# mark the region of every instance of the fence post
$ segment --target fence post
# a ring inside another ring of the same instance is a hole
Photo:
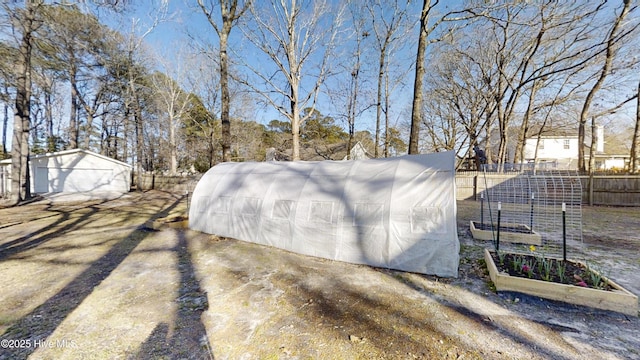
[[[594,172],[592,171],[590,171],[589,180],[589,187],[588,185],[589,192],[589,206],[593,206],[594,204],[593,198],[594,192],[594,183],[593,185],[594,179]]]
[[[478,180],[478,176],[477,174],[473,176],[473,197],[477,202],[477,197],[478,191],[477,186]]]

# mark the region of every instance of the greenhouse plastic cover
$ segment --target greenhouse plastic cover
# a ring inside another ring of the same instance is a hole
[[[348,161],[222,163],[211,168],[201,179],[194,190],[189,215],[189,228],[207,233],[275,247],[306,255],[347,262],[448,277],[457,277],[459,258],[459,243],[457,239],[454,167],[455,155],[452,151],[427,155],[410,155],[394,158]]]

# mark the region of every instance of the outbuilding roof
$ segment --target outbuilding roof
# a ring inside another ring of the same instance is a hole
[[[79,149],[72,149],[51,153],[40,154],[32,156],[31,155],[31,159],[37,159],[50,157],[54,157],[73,154],[76,153],[82,153],[98,157],[102,159],[116,163],[123,166],[127,166],[132,168],[132,165],[126,163],[94,152],[87,150],[77,148]]]

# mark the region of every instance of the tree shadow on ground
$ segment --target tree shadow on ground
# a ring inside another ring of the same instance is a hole
[[[69,314],[79,306],[93,291],[96,287],[112,273],[153,230],[142,225],[111,247],[108,252],[94,262],[86,269],[71,281],[55,295],[10,326],[0,338],[1,340],[28,339],[43,340],[50,336]],[[0,259],[35,247],[50,239],[54,238],[57,234],[47,234],[44,228],[36,231],[37,237],[25,236],[19,239],[21,243],[15,243],[13,248],[6,249],[7,255],[3,252]],[[25,359],[36,350],[35,346],[26,348],[0,348],[0,359]],[[81,228],[90,222],[90,217],[99,211],[99,206],[95,204],[90,206],[90,211],[71,223],[63,226],[60,231],[68,231]],[[149,220],[159,217],[166,216],[183,200],[180,196],[171,204],[158,213],[151,216]],[[70,212],[57,221],[54,225],[61,225],[65,220],[70,218]]]
[[[434,294],[430,291],[424,288],[419,282],[414,280],[414,276],[431,282],[435,276],[428,275],[403,273],[391,270],[384,270],[380,272],[390,277],[393,273],[397,274],[393,278],[410,288],[430,298],[434,299],[440,304],[454,311],[459,315],[465,318],[468,322],[473,323],[486,331],[499,334],[503,338],[510,339],[517,343],[525,346],[544,358],[555,359],[573,359],[577,354],[568,354],[559,352],[547,344],[528,337],[516,330],[511,326],[505,326],[502,321],[497,320],[504,315],[494,316],[489,316],[480,313],[468,307]]]
[[[22,252],[32,249],[52,239],[56,238],[60,234],[74,229],[79,228],[88,223],[91,218],[99,210],[99,206],[109,201],[105,200],[103,201],[98,201],[80,208],[76,208],[72,210],[68,210],[63,207],[47,206],[43,211],[54,212],[49,217],[60,216],[53,223],[42,227],[26,235],[5,243],[0,244],[0,262]],[[65,225],[61,225],[72,219],[73,213],[79,211],[87,211],[79,217]],[[55,233],[49,231],[53,228],[57,229]]]
[[[134,358],[139,359],[156,359],[160,358],[183,359],[202,359],[213,360],[214,356],[206,333],[206,329],[201,319],[202,313],[209,308],[206,292],[201,287],[197,278],[184,230],[176,230],[178,237],[178,242],[173,250],[178,258],[177,266],[180,276],[180,285],[177,298],[178,312],[175,324],[171,325],[165,322],[158,324],[153,331],[142,345],[138,353]]]
[[[260,258],[264,256],[263,251],[279,253],[274,257],[279,263],[273,267],[283,269],[272,274],[269,281],[277,288],[284,290],[278,302],[287,302],[292,309],[297,309],[291,314],[279,314],[295,324],[297,322],[291,317],[301,320],[296,327],[292,327],[294,341],[298,343],[296,351],[303,357],[323,356],[320,348],[313,348],[312,344],[318,344],[314,339],[339,339],[346,346],[338,351],[349,351],[344,357],[383,358],[459,358],[468,356],[478,358],[477,352],[470,349],[463,343],[441,331],[438,324],[422,321],[399,297],[392,301],[379,295],[376,291],[363,291],[338,277],[327,279],[325,274],[311,263],[308,268],[305,263],[324,262],[328,260],[310,258],[276,249],[255,248],[255,253],[241,252],[248,257],[241,260],[236,258],[233,251],[225,251],[218,253],[226,262],[236,264],[236,268],[223,270],[232,278],[246,281],[256,277],[251,264],[260,264]],[[313,279],[318,275],[324,279],[316,285]],[[333,350],[327,349],[324,351],[335,351],[341,347],[337,346]],[[311,339],[302,335],[309,332]],[[331,285],[326,288],[327,280]],[[262,262],[262,266],[270,266]]]
[[[372,269],[381,275],[379,283],[397,282],[422,295],[424,299],[417,302],[414,297],[395,296],[378,292],[374,283],[371,289],[351,284],[351,280],[332,275],[328,280],[321,268],[330,264],[316,264],[326,261],[253,245],[236,244],[235,246],[252,246],[251,252],[241,251],[248,258],[238,259],[234,251],[215,251],[227,263],[235,264],[233,269],[223,270],[232,278],[244,280],[255,278],[256,274],[252,264],[283,269],[271,274],[269,281],[284,293],[279,301],[286,301],[296,312],[286,316],[291,319],[292,315],[306,325],[292,329],[303,333],[307,326],[313,329],[312,336],[322,339],[327,337],[347,340],[347,347],[356,353],[360,351],[359,344],[363,343],[373,353],[360,354],[374,357],[384,353],[386,358],[462,358],[502,358],[508,355],[501,352],[504,347],[474,349],[472,344],[483,344],[473,341],[474,334],[489,333],[542,358],[569,359],[580,357],[580,352],[547,327],[535,321],[521,319],[519,315],[505,311],[490,316],[425,286],[424,282],[438,281],[437,277],[384,269]],[[317,350],[304,343],[304,338],[300,337],[299,350],[312,352]],[[273,252],[278,265],[259,262]],[[565,352],[553,344],[563,343],[564,348],[571,348],[575,351]],[[470,326],[456,330],[455,323]],[[544,332],[540,334],[527,333],[532,329]],[[468,296],[480,296],[470,292]]]

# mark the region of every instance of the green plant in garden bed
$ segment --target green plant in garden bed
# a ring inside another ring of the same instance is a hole
[[[550,258],[535,252],[536,248],[532,245],[528,254],[507,253],[503,251],[493,252],[491,254],[500,272],[504,272],[512,276],[585,287],[607,290],[611,290],[611,288],[600,271],[595,270],[592,266],[560,259]]]

